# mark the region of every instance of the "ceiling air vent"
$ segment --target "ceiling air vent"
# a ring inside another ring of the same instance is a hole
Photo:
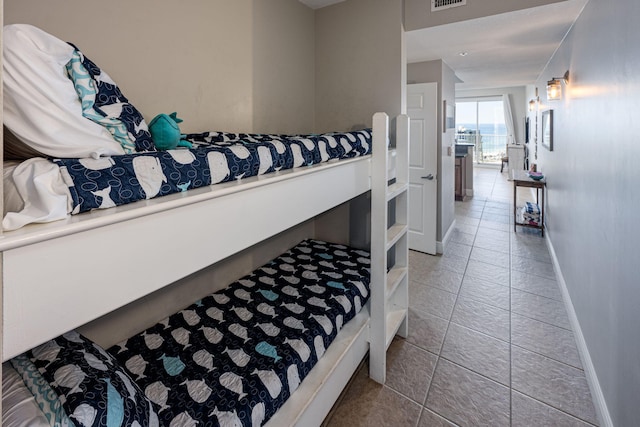
[[[466,0],[431,0],[431,11],[438,11],[455,7],[466,5]]]

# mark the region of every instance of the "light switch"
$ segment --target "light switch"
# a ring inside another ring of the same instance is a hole
[[[452,148],[453,147],[449,146],[447,148],[447,155],[450,156],[452,155]]]

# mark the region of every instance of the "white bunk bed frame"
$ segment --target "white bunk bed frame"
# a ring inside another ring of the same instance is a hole
[[[204,188],[120,207],[78,215],[50,224],[31,225],[2,235],[0,242],[3,300],[2,357],[5,361],[56,336],[82,325],[324,212],[370,190],[372,194],[371,235],[371,301],[356,318],[347,324],[299,388],[267,425],[313,425],[324,419],[366,354],[370,351],[370,377],[379,382],[385,382],[386,350],[396,332],[407,336],[407,267],[408,117],[403,115],[396,118],[396,137],[390,137],[388,116],[377,112],[373,119],[373,155],[280,172]],[[395,200],[397,224],[387,229],[387,203]],[[387,251],[393,247],[396,252],[396,263],[387,274]],[[391,160],[395,156],[395,184],[388,186]],[[235,218],[243,218],[241,230],[234,226]],[[388,151],[389,139],[395,140],[396,150]],[[168,254],[190,254],[168,259]]]

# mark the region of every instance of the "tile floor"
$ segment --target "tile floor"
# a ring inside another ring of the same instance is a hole
[[[407,339],[395,338],[389,350],[387,382],[383,387],[368,378],[364,363],[324,424],[331,427],[352,426],[589,426],[598,423],[585,376],[545,242],[534,230],[519,229],[514,234],[511,219],[513,186],[498,169],[474,168],[474,198],[464,202],[456,202],[456,227],[444,255],[431,256],[411,251],[410,256],[410,333]],[[526,198],[528,189],[519,189],[518,198]]]

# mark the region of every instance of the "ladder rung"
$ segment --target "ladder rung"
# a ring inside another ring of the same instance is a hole
[[[407,309],[397,309],[389,312],[387,316],[386,333],[386,348],[388,348],[399,329],[402,323],[407,315]]]
[[[388,187],[387,192],[387,201],[389,201],[395,198],[408,190],[408,184],[406,183],[402,183],[396,182]]]
[[[387,299],[394,293],[402,281],[408,273],[408,268],[404,266],[395,266],[387,273],[386,294]]]
[[[388,229],[387,234],[387,241],[386,252],[397,243],[399,239],[403,237],[406,233],[409,227],[405,224],[396,224]]]

